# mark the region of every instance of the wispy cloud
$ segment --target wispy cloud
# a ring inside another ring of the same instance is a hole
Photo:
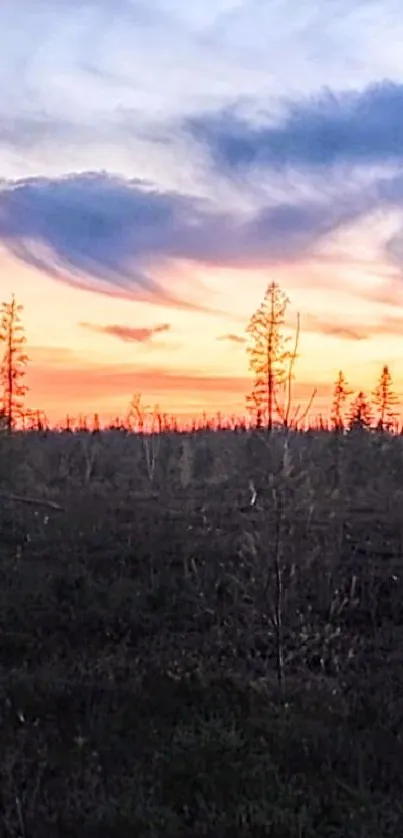
[[[212,203],[179,193],[161,191],[137,180],[129,180],[104,173],[88,172],[57,178],[38,177],[0,183],[0,242],[18,259],[46,274],[78,288],[197,310],[209,309],[200,286],[197,298],[178,294],[168,265],[178,260],[233,267],[259,266],[301,257],[327,235],[365,214],[369,207],[403,207],[403,177],[384,179],[367,187],[344,184],[337,197],[334,193],[290,196],[289,200],[271,198],[269,203],[253,212],[221,211]],[[167,276],[165,280],[156,279],[163,273]]]
[[[230,333],[222,335],[221,335],[217,337],[217,340],[222,341],[226,341],[235,344],[243,344],[246,342],[246,338],[242,336],[236,334]]]
[[[0,239],[6,248],[20,260],[44,273],[79,288],[204,311],[203,302],[178,296],[173,288],[154,279],[153,272],[166,265],[168,259],[183,258],[203,259],[205,254],[219,252],[219,231],[215,229],[216,220],[201,203],[183,195],[153,190],[136,180],[128,180],[103,173],[87,173],[52,179],[42,177],[0,183]]]
[[[320,317],[309,314],[304,316],[303,326],[305,331],[326,335],[339,338],[343,340],[358,341],[367,340],[370,336],[369,329],[363,328],[361,324],[348,325],[348,323],[343,324],[335,322],[328,321]]]
[[[180,3],[155,0],[61,0],[56,5],[50,0],[4,0],[0,5],[0,30],[9,33],[0,60],[0,76],[6,84],[3,98],[5,115],[10,106],[14,116],[23,109],[29,111],[39,104],[54,116],[87,116],[94,129],[94,146],[97,142],[96,116],[114,114],[117,99],[125,107],[134,107],[144,114],[178,112],[198,98],[207,101],[214,97],[214,89],[210,93],[209,86],[231,91],[234,81],[223,70],[232,66],[236,80],[246,88],[245,73],[229,58],[200,40],[197,18],[200,14],[201,4],[194,14],[195,2],[188,10]],[[203,12],[208,24],[222,6],[220,0],[215,0],[212,13]]]
[[[309,314],[305,314],[303,322],[304,331],[337,337],[343,340],[358,341],[363,341],[368,340],[372,337],[380,335],[391,335],[403,337],[403,317],[396,317],[388,315],[371,322],[365,324],[361,321],[357,322],[349,322],[347,319],[344,323],[333,322],[324,318]]]
[[[151,327],[136,328],[125,325],[108,325],[104,326],[85,322],[81,322],[79,325],[94,332],[114,337],[124,342],[147,343],[151,341],[154,336],[169,331],[171,327],[168,323],[161,324]]]

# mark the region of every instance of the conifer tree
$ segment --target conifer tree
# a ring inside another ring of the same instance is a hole
[[[359,391],[352,403],[350,407],[348,423],[349,430],[364,430],[370,428],[372,422],[371,407],[366,395],[363,391]]]
[[[252,317],[247,328],[249,343],[247,348],[250,369],[254,376],[252,391],[247,398],[247,407],[255,417],[264,417],[268,431],[272,430],[276,409],[276,397],[280,387],[285,384],[287,373],[287,363],[290,354],[287,350],[288,338],[284,337],[283,330],[288,299],[277,283],[273,282],[268,285],[263,301]]]
[[[14,429],[18,417],[22,414],[25,395],[28,389],[24,383],[28,358],[25,348],[26,340],[21,319],[21,314],[24,306],[17,304],[14,294],[9,303],[3,302],[0,309],[0,343],[4,349],[0,362],[0,384],[2,391],[2,412],[9,434]]]
[[[342,371],[340,370],[334,386],[333,395],[333,400],[331,414],[331,418],[332,428],[335,430],[343,430],[344,426],[344,417],[347,398],[352,394],[345,377]]]
[[[388,366],[384,364],[376,387],[373,393],[373,399],[377,414],[377,426],[379,430],[389,430],[393,424],[393,422],[397,415],[395,408],[398,401],[397,396],[393,388],[392,377]]]

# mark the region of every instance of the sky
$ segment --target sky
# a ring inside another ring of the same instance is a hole
[[[398,0],[215,0],[1,0],[0,87],[0,299],[7,301],[13,293],[22,305],[29,354],[27,407],[44,410],[53,423],[68,415],[124,416],[133,393],[141,393],[143,403],[177,415],[242,414],[251,384],[245,341],[245,327],[271,281],[278,282],[289,297],[286,334],[292,335],[299,311],[301,330],[294,399],[303,405],[317,386],[314,413],[326,412],[337,371],[343,369],[352,387],[371,392],[384,363],[390,367],[398,393],[403,395],[403,8]]]

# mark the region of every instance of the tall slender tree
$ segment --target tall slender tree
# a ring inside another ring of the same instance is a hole
[[[247,334],[249,341],[247,349],[250,369],[254,376],[252,391],[247,398],[247,407],[254,417],[264,417],[268,431],[272,431],[276,409],[276,397],[280,387],[285,385],[287,374],[287,364],[290,354],[286,347],[289,338],[285,337],[283,332],[286,310],[289,300],[277,283],[273,282],[268,286],[262,303],[252,316],[247,328]]]
[[[0,311],[0,343],[5,347],[0,362],[0,383],[2,390],[2,412],[9,434],[14,429],[18,417],[22,414],[25,395],[28,389],[24,383],[28,358],[26,351],[26,339],[21,319],[21,314],[23,310],[23,306],[17,303],[14,294],[9,303],[3,302]]]
[[[332,428],[337,431],[343,430],[345,421],[345,411],[347,398],[352,394],[343,372],[340,370],[334,386],[333,395],[333,400],[331,412],[331,420]]]
[[[392,377],[388,366],[384,364],[376,387],[373,393],[373,401],[376,409],[377,417],[377,427],[381,430],[389,430],[393,424],[393,422],[397,415],[395,408],[397,404],[398,399],[393,387]]]

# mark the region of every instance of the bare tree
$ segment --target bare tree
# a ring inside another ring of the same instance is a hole
[[[334,386],[333,395],[333,400],[331,414],[331,421],[333,429],[338,431],[343,430],[345,421],[344,417],[347,398],[352,394],[352,392],[349,387],[346,379],[342,371],[340,370]]]
[[[28,389],[23,382],[26,372],[26,366],[28,359],[25,348],[26,340],[21,320],[22,305],[18,305],[13,294],[10,303],[3,302],[0,312],[0,342],[4,344],[4,350],[0,365],[0,380],[2,388],[2,413],[5,419],[8,432],[11,433],[16,423],[17,417],[22,415],[23,409],[24,397]]]
[[[379,430],[389,430],[392,426],[397,414],[393,409],[397,404],[398,400],[393,388],[392,377],[388,366],[384,365],[376,387],[373,393],[373,399],[377,412],[377,426]]]
[[[284,337],[283,330],[288,299],[277,283],[273,282],[268,285],[263,301],[252,317],[247,327],[247,333],[249,340],[248,351],[250,370],[255,375],[252,390],[247,399],[247,406],[254,416],[265,416],[268,431],[272,430],[274,418],[276,411],[276,396],[279,390],[287,381],[287,363],[291,355],[287,350],[288,337]]]
[[[127,419],[130,428],[134,422],[136,432],[140,433],[144,433],[146,414],[148,410],[148,407],[143,405],[141,394],[135,393],[132,397],[129,407]]]
[[[283,399],[281,403],[276,392],[275,397],[276,409],[285,430],[291,428],[297,429],[305,419],[309,412],[317,392],[317,387],[313,388],[311,395],[303,411],[301,413],[301,404],[298,404],[294,409],[293,404],[293,395],[294,371],[295,364],[298,357],[298,352],[300,332],[300,316],[298,312],[293,349],[287,353],[286,364],[287,370],[285,379],[280,389],[283,391]]]

